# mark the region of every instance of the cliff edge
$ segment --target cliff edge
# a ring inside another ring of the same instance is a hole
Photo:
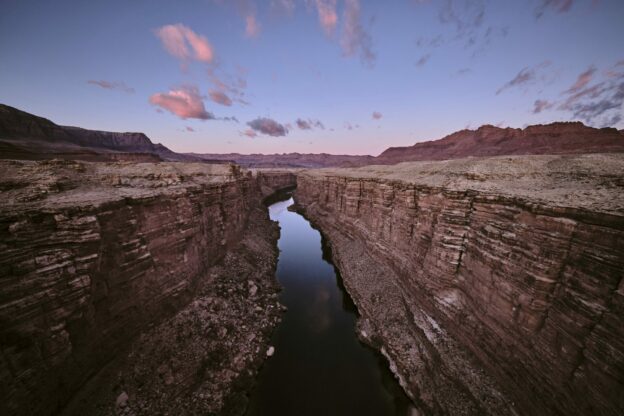
[[[621,319],[624,309],[624,154],[595,154],[575,156],[524,156],[464,159],[441,162],[418,162],[387,166],[370,166],[354,169],[327,169],[299,172],[295,198],[299,208],[326,236],[346,287],[361,312],[360,337],[383,351],[405,389],[425,414],[444,415],[510,414],[615,415],[624,413],[624,326]]]

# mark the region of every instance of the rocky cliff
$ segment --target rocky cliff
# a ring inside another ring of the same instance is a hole
[[[391,164],[408,161],[442,160],[462,158],[473,156],[479,157],[505,155],[560,154],[570,154],[624,152],[624,135],[615,128],[605,128],[599,129],[590,127],[578,122],[558,122],[545,125],[534,125],[521,129],[496,127],[491,125],[484,125],[475,130],[462,130],[451,134],[441,139],[417,143],[412,146],[389,148],[383,152],[371,163],[378,164]]]
[[[154,144],[144,133],[130,132],[114,132],[91,130],[75,127],[58,125],[47,119],[39,117],[6,105],[0,104],[0,159],[19,159],[36,160],[58,158],[71,160],[102,161],[115,161],[120,160],[150,162],[157,160],[188,161],[202,161],[198,158],[176,153],[161,144]]]
[[[0,413],[7,415],[57,414],[79,389],[84,391],[66,407],[65,414],[104,414],[205,413],[225,411],[242,412],[241,395],[261,362],[268,336],[279,317],[274,275],[277,233],[260,201],[263,195],[254,177],[228,165],[145,163],[90,163],[56,160],[40,162],[0,162],[0,272],[2,289],[0,293]]]
[[[295,198],[301,210],[326,236],[343,279],[361,314],[359,326],[361,338],[381,349],[409,395],[425,414],[505,414],[616,415],[624,413],[624,282],[624,157],[620,155],[589,155],[581,156],[546,156],[475,159],[300,172]]]
[[[291,188],[295,187],[297,182],[296,175],[296,171],[292,170],[258,170],[256,173],[257,182],[263,195],[270,196],[277,190]]]

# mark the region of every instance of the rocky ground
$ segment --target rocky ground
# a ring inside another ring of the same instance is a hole
[[[277,300],[278,284],[274,277],[277,254],[275,243],[279,233],[277,225],[251,219],[255,227],[235,250],[228,253],[221,264],[212,267],[193,301],[171,318],[145,332],[134,342],[124,356],[113,363],[77,396],[62,414],[67,415],[211,415],[239,415],[245,413],[247,394],[252,387],[257,372],[267,356],[269,338],[281,315],[282,307]]]
[[[228,182],[241,175],[237,165],[227,164],[185,163],[136,163],[130,162],[108,163],[96,163],[67,160],[52,159],[36,162],[30,161],[0,160],[0,190],[4,198],[1,205],[2,213],[8,213],[12,210],[19,212],[26,210],[48,210],[67,207],[75,207],[99,205],[125,198],[138,198],[151,197],[164,193],[183,192],[191,187]]]
[[[0,161],[0,324],[0,413],[9,415],[88,414],[242,414],[256,372],[267,355],[269,337],[280,317],[275,276],[278,231],[261,200],[276,189],[293,183],[295,176],[276,173],[261,178],[240,170],[236,165],[196,163],[96,163],[61,160],[31,161]]]
[[[381,181],[394,181],[423,186],[458,191],[473,191],[520,198],[552,205],[566,206],[607,213],[624,213],[624,153],[607,154],[512,156],[480,157],[439,161],[413,162],[405,162],[394,165],[374,165],[356,168],[328,168],[302,173],[317,176],[371,179],[375,178]]]

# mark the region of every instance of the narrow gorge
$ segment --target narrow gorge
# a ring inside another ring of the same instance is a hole
[[[264,398],[251,395],[257,382],[267,391],[258,375],[269,356],[285,354],[292,344],[271,345],[286,308],[305,308],[309,298],[289,299],[276,278],[279,226],[270,220],[266,206],[278,190],[294,189],[294,207],[320,231],[358,313],[356,333],[360,341],[381,352],[411,402],[409,415],[482,415],[585,414],[618,415],[624,411],[624,330],[621,319],[624,314],[624,158],[620,153],[560,156],[515,156],[404,163],[396,165],[298,170],[244,170],[233,164],[179,163],[98,163],[56,160],[0,162],[0,188],[4,200],[0,217],[0,310],[1,360],[0,413],[10,415],[54,415],[245,414],[250,403],[263,403]],[[310,261],[300,246],[319,243],[291,228],[281,251],[290,253],[291,275]],[[293,361],[280,365],[302,375]],[[352,318],[342,318],[348,331],[354,331]],[[321,262],[321,275],[334,272]],[[337,346],[335,358],[349,351]],[[299,361],[293,349],[287,356]]]
[[[7,415],[90,414],[216,413],[240,413],[244,394],[262,360],[268,339],[282,311],[276,300],[278,288],[274,278],[278,229],[270,220],[261,200],[277,188],[294,184],[292,176],[243,173],[234,165],[127,163],[109,164],[54,160],[38,162],[4,161],[0,164],[0,187],[4,201],[0,217],[0,273],[2,277],[0,312],[2,351],[0,365],[0,413]]]

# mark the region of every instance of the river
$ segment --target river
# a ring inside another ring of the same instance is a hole
[[[279,222],[281,233],[278,244],[280,251],[276,276],[283,288],[279,301],[288,308],[273,336],[274,355],[266,360],[250,398],[247,416],[364,415],[407,415],[410,409],[409,401],[388,369],[387,363],[379,353],[364,345],[357,339],[355,330],[357,311],[341,284],[338,272],[323,252],[321,235],[302,215],[286,210],[294,201],[290,199],[272,204],[269,208],[271,219]]]

